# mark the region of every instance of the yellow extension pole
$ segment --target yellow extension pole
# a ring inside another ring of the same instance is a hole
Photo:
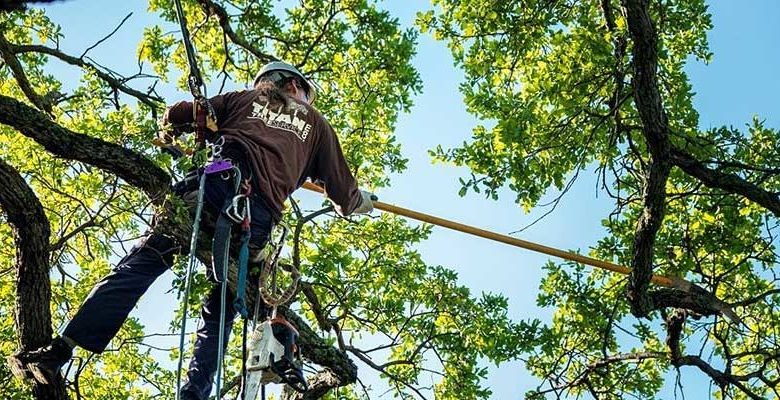
[[[631,269],[627,267],[589,257],[574,253],[500,234],[430,215],[385,203],[377,201],[372,204],[376,209],[424,222],[485,238],[529,250],[611,271],[626,275],[630,273]],[[650,281],[662,286],[679,288],[681,286],[689,286],[679,278],[671,278],[657,275],[653,275]],[[310,182],[304,182],[303,188],[320,193],[324,192],[322,188]]]

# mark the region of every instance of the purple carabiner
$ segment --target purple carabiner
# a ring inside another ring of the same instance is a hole
[[[233,164],[228,160],[219,159],[221,160],[216,160],[205,167],[205,173],[210,174],[219,173],[233,168]]]

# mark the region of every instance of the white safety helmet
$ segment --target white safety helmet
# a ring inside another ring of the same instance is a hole
[[[254,83],[255,87],[261,79],[266,79],[276,84],[277,83],[282,80],[294,77],[299,79],[299,81],[302,85],[310,104],[314,102],[317,94],[318,85],[307,77],[292,65],[282,61],[274,61],[264,65],[255,76]]]

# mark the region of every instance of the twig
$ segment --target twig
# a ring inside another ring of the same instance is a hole
[[[126,80],[120,80],[110,75],[102,70],[97,66],[82,59],[71,56],[58,50],[41,45],[12,45],[11,46],[13,53],[17,54],[31,52],[35,52],[56,57],[66,63],[86,69],[93,70],[97,76],[103,80],[112,88],[118,90],[136,98],[143,103],[153,109],[157,108],[165,100],[156,96],[152,96],[131,88],[125,85]]]
[[[129,18],[134,13],[130,12],[127,16],[125,16],[119,24],[113,31],[85,50],[78,58],[83,59],[89,51],[95,48],[103,42],[108,39],[118,31],[121,27]]]

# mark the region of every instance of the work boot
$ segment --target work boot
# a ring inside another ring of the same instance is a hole
[[[71,359],[73,349],[60,337],[53,339],[49,346],[30,351],[23,351],[11,356],[7,357],[7,364],[14,375],[22,379],[33,379],[43,384],[52,384],[58,381],[61,377],[60,369],[64,365]]]

